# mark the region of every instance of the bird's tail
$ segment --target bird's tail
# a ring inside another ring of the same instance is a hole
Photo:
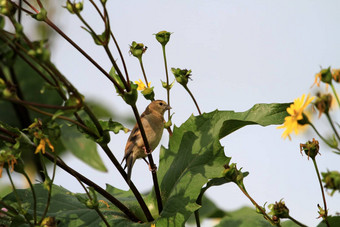
[[[130,184],[132,171],[132,167],[134,163],[133,155],[132,154],[130,155],[126,158],[127,174],[127,183]]]

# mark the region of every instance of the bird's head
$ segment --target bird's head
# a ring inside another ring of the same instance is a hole
[[[155,100],[150,103],[148,107],[151,112],[153,112],[154,111],[159,113],[163,115],[167,109],[168,110],[172,108],[164,101],[162,100]]]

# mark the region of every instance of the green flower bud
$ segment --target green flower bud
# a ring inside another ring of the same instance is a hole
[[[321,81],[325,83],[330,84],[332,83],[332,75],[330,67],[326,68],[328,69],[323,69],[318,73],[321,74]]]
[[[158,42],[161,43],[162,46],[165,46],[168,42],[170,39],[170,37],[171,33],[166,31],[161,31],[156,34],[155,35]]]
[[[43,187],[48,191],[50,191],[51,190],[51,186],[52,184],[51,180],[47,175],[43,183]]]
[[[134,40],[130,46],[130,52],[131,54],[139,59],[140,59],[147,49],[147,47],[142,43],[136,43]]]
[[[67,0],[66,5],[64,8],[65,8],[72,14],[79,14],[83,9],[83,1],[81,2],[74,3],[76,2],[70,3],[72,2],[68,1]]]
[[[190,79],[191,73],[192,71],[191,70],[183,69],[183,70],[179,68],[175,69],[177,68],[171,68],[171,70],[175,77],[177,82],[184,86],[186,86],[188,82],[188,79]]]
[[[134,105],[136,102],[138,97],[138,93],[137,90],[138,85],[133,83],[133,82],[130,83],[131,89],[129,92],[125,92],[123,95],[123,98],[126,103],[130,105]]]
[[[146,88],[142,91],[141,92],[145,98],[146,99],[152,101],[154,101],[154,95],[155,97],[154,90],[153,92],[154,87],[148,87]]]
[[[324,219],[327,214],[327,211],[322,208],[319,204],[317,204],[318,210],[319,208],[318,214],[319,212],[319,217],[318,218],[322,217]]]
[[[336,191],[340,192],[340,172],[336,171],[327,171],[326,173],[324,172],[321,173],[323,179],[321,180],[325,183],[324,187],[328,189],[332,190],[331,195],[332,195],[332,197],[335,192]]]
[[[11,1],[6,0],[2,0],[1,2],[0,0],[0,13],[6,16],[13,16],[15,14],[16,10],[16,9],[13,5]]]
[[[98,202],[94,202],[93,200],[88,199],[85,204],[89,209],[93,209],[98,208],[99,204]]]
[[[303,150],[307,156],[312,158],[313,160],[319,152],[319,142],[313,138],[313,140],[311,141],[307,141],[306,144],[300,144],[300,149],[301,155]]]
[[[5,88],[2,92],[3,97],[6,98],[10,98],[14,96],[14,95],[10,89],[9,88]]]
[[[241,171],[242,168],[238,170],[236,166],[236,163],[232,163],[230,166],[228,165],[225,166],[225,169],[222,174],[227,180],[236,183],[238,185],[243,186],[243,180],[246,175],[248,175],[248,173],[247,172],[243,173]]]
[[[33,18],[39,21],[45,21],[47,17],[47,13],[46,9],[42,8],[41,8],[40,12],[37,14],[30,15],[33,17]]]
[[[275,202],[275,204],[272,204],[268,205],[268,208],[271,210],[269,214],[273,216],[275,216],[279,218],[288,218],[289,216],[289,210],[286,206],[284,202],[282,199],[278,202]]]

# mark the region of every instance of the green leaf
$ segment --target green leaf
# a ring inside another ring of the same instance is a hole
[[[226,226],[241,227],[252,227],[256,226],[267,227],[271,227],[272,225],[262,217],[263,216],[257,213],[256,213],[255,209],[247,207],[244,207],[240,209],[232,212],[228,212],[228,215],[222,219],[220,223],[214,227],[222,227]]]
[[[210,179],[222,177],[222,173],[224,169],[224,165],[229,163],[230,159],[224,155],[224,150],[219,141],[223,137],[247,125],[252,125],[256,124],[264,126],[272,124],[282,124],[287,113],[286,109],[290,104],[258,104],[247,111],[238,113],[233,111],[216,111],[198,116],[192,116],[183,124],[179,128],[174,127],[173,135],[170,139],[168,149],[161,147],[159,169],[157,173],[160,184],[160,188],[164,207],[161,217],[156,223],[162,226],[167,225],[172,226],[183,225],[193,211],[200,207],[195,202],[203,185],[207,183]],[[150,195],[154,197],[154,192]],[[156,201],[154,205],[156,208]]]
[[[329,225],[332,226],[340,226],[340,216],[329,216],[328,219]],[[323,221],[318,225],[316,226],[319,227],[325,227],[327,226],[325,222]]]
[[[129,129],[125,128],[122,124],[118,122],[112,121],[112,119],[111,119],[107,121],[99,121],[99,122],[102,127],[104,131],[111,131],[115,133],[116,134],[118,134],[120,130],[124,131],[125,133],[129,132]]]
[[[217,218],[221,218],[227,215],[227,212],[219,208],[215,205],[213,201],[211,201],[208,197],[204,196],[203,197],[202,202],[202,206],[199,211],[200,221],[207,218],[212,218],[216,219]],[[195,222],[195,217],[193,213],[188,220],[188,223],[194,224]]]
[[[88,226],[90,227],[105,226],[98,215],[93,209],[89,209],[83,204],[78,201],[76,197],[72,193],[60,186],[53,185],[52,195],[49,209],[47,215],[48,216],[56,217],[56,219],[61,223],[58,223],[58,227],[69,226]],[[33,186],[38,197],[37,200],[37,215],[40,216],[42,215],[47,203],[47,190],[45,190],[42,184],[38,184]],[[32,194],[30,189],[18,189],[17,192],[24,206],[27,207],[29,214],[33,215],[33,203]],[[16,198],[13,192],[3,199],[6,204],[16,206]],[[114,216],[113,210],[108,210],[104,211],[104,215]]]
[[[96,143],[93,141],[87,138],[74,127],[69,127],[65,125],[64,127],[61,127],[61,140],[65,147],[73,153],[74,155],[85,163],[94,168],[100,171],[107,172],[107,170],[105,166],[98,153]]]

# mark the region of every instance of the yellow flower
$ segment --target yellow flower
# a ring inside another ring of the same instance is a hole
[[[9,153],[5,151],[1,151],[0,156],[0,178],[2,177],[2,173],[4,165],[7,161],[9,168],[9,170],[10,168],[12,173],[14,169],[14,164],[18,163],[17,162],[17,161],[14,155],[10,154]]]
[[[146,89],[146,87],[144,83],[143,83],[141,79],[138,80],[140,81],[135,81],[135,82],[138,86],[137,90],[142,90],[142,91]],[[149,82],[147,87],[150,87],[151,83],[152,82]]]
[[[303,112],[306,107],[313,101],[315,97],[310,97],[310,93],[305,100],[306,95],[304,94],[299,98],[295,99],[293,104],[290,105],[287,109],[289,116],[285,117],[285,121],[282,125],[277,127],[278,129],[285,128],[285,130],[282,135],[283,138],[289,137],[289,139],[291,139],[290,134],[294,131],[296,135],[302,127],[303,126],[298,123],[298,121],[303,119]]]
[[[46,142],[49,148],[50,148],[52,152],[54,152],[54,148],[49,139],[47,138],[44,138],[40,139],[40,142],[35,151],[35,154],[39,153],[41,150],[43,154],[45,154],[46,146]]]

